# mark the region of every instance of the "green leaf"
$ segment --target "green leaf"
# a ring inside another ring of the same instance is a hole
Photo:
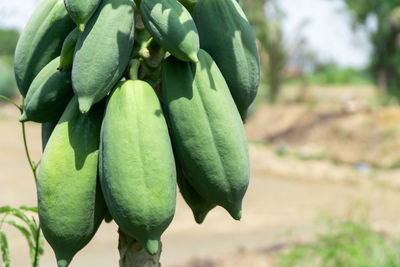
[[[20,206],[19,209],[25,211],[29,211],[34,213],[38,213],[38,208],[36,207]]]
[[[20,219],[28,225],[33,236],[37,233],[37,226],[35,222],[27,217],[24,213],[24,212],[18,209],[10,207],[11,206],[2,206],[4,207],[0,207],[0,213],[4,213],[12,215]]]
[[[2,260],[5,266],[6,267],[10,267],[10,256],[8,244],[8,240],[6,234],[2,231],[0,229],[0,247],[2,254]]]
[[[33,240],[35,240],[35,236],[32,235],[31,232],[18,222],[14,220],[5,220],[4,222],[14,227],[19,230],[26,239],[29,247],[31,263],[33,264],[35,255],[35,247],[36,247]]]

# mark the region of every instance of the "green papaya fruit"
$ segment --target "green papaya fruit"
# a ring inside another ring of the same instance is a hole
[[[42,157],[37,184],[38,208],[41,228],[45,237],[56,254],[58,267],[67,267],[75,254],[89,242],[97,230],[105,215],[106,209],[100,186],[97,179],[98,161],[98,153],[101,125],[104,107],[97,105],[88,114],[80,114],[77,100],[75,96],[69,103],[49,139]]]
[[[93,104],[103,99],[120,79],[124,72],[128,64],[134,41],[135,19],[135,3],[131,0],[103,0],[101,4],[95,13],[87,23],[84,31],[79,37],[76,45],[73,65],[72,70],[72,82],[74,91],[78,97],[80,109],[82,113],[87,112]]]
[[[64,3],[67,10],[73,21],[77,24],[80,31],[83,32],[85,27],[85,25],[94,13],[100,4],[102,0],[84,0],[86,1],[78,0],[64,0]]]
[[[200,38],[200,46],[210,54],[217,64],[222,73],[225,78],[234,100],[243,120],[246,118],[248,108],[255,98],[257,93],[260,77],[260,65],[256,39],[253,30],[239,4],[234,0],[199,0],[194,9],[194,17]]]
[[[60,55],[60,63],[58,69],[61,70],[65,67],[68,66],[72,65],[73,61],[73,57],[75,49],[76,44],[80,34],[79,28],[75,28],[66,38],[63,43]]]
[[[171,222],[175,211],[176,195],[176,175],[175,164],[167,126],[158,98],[153,88],[145,82],[138,80],[130,80],[118,83],[112,92],[108,102],[102,125],[101,134],[99,169],[101,187],[109,210],[114,220],[125,233],[137,239],[152,256],[157,252],[161,235]]]
[[[71,80],[71,67],[67,67],[60,71],[56,68],[59,67],[60,57],[57,57],[44,67],[34,80],[29,88],[24,105],[24,111],[20,118],[21,122],[29,121],[42,122],[40,123],[53,121],[60,117],[73,95]]]
[[[66,37],[73,29],[75,25],[69,16],[64,6],[62,0],[43,0],[39,5],[29,20],[18,41],[15,53],[14,66],[15,77],[20,93],[25,97],[31,83],[38,73],[53,59],[60,55],[63,42]]]
[[[200,46],[198,33],[192,17],[182,4],[175,0],[165,0],[161,1],[155,0],[142,0],[141,2],[140,9],[143,22],[147,29],[155,40],[167,51],[176,57],[184,61],[189,61],[198,62],[197,55]]]
[[[246,137],[241,119],[222,74],[213,60],[203,49],[199,49],[199,63],[188,63],[180,61],[170,56],[166,60],[163,65],[162,80],[163,87],[162,91],[163,99],[176,155],[185,173],[189,173],[188,179],[193,188],[206,200],[223,207],[236,219],[240,219],[242,199],[248,186],[249,176],[249,157]]]
[[[58,120],[55,120],[51,122],[44,123],[41,125],[41,129],[42,147],[43,152],[51,135],[54,129],[58,122]]]
[[[187,176],[183,171],[181,167],[177,163],[177,183],[181,194],[185,201],[191,209],[193,213],[195,220],[200,225],[204,220],[209,211],[213,209],[216,205],[212,203],[204,198],[198,193],[195,190],[191,185]]]

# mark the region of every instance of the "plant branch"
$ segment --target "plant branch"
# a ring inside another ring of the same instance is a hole
[[[0,99],[2,99],[8,102],[18,108],[22,114],[22,107],[15,103],[14,101],[7,97],[3,95],[0,95]]]

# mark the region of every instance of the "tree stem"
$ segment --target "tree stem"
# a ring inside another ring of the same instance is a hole
[[[126,234],[120,229],[118,230],[119,236],[119,242],[118,247],[120,255],[120,259],[119,264],[120,267],[161,267],[160,260],[161,252],[162,248],[161,241],[159,247],[159,251],[153,256],[149,255],[140,243],[135,239],[131,237]]]

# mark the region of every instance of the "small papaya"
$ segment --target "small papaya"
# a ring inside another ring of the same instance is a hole
[[[21,94],[25,97],[31,83],[38,73],[52,60],[60,55],[63,42],[66,37],[73,29],[76,26],[69,16],[64,6],[62,0],[42,0],[39,5],[30,18],[18,41],[15,52],[14,63],[14,68],[15,76],[18,88]]]
[[[194,17],[200,38],[200,46],[210,54],[215,61],[223,75],[227,83],[237,107],[244,121],[246,117],[248,108],[255,99],[258,89],[260,78],[260,64],[256,40],[253,30],[240,6],[236,0],[199,0],[194,9]]]
[[[43,152],[51,135],[54,129],[58,122],[58,120],[55,120],[55,121],[44,123],[42,123],[41,128],[42,149]]]
[[[101,131],[101,138],[99,168],[101,187],[110,213],[123,232],[137,239],[143,246],[149,254],[154,255],[158,250],[160,236],[171,222],[174,215],[176,198],[176,175],[175,164],[167,126],[158,98],[153,88],[144,81],[136,80],[128,80],[117,84],[116,88],[112,92],[106,108]]]
[[[194,21],[191,15],[181,3],[176,0],[165,0],[161,1],[155,0],[141,0],[140,9],[143,23],[154,39],[167,51],[176,57],[184,61],[189,61],[198,62],[197,55],[200,46],[198,32]]]
[[[60,117],[73,95],[71,80],[71,67],[67,67],[60,71],[56,68],[59,67],[60,57],[57,57],[44,67],[34,80],[29,88],[25,101],[24,107],[24,111],[20,118],[21,122],[29,121],[42,122],[40,123],[54,121]]]
[[[72,83],[74,91],[78,98],[80,109],[82,113],[87,112],[93,104],[98,102],[105,97],[120,79],[128,65],[134,41],[134,37],[136,8],[133,0],[103,0],[95,13],[87,23],[83,32],[79,37],[75,49],[74,60],[72,70]]]
[[[49,139],[44,151],[39,170],[37,185],[38,207],[41,228],[46,239],[53,249],[56,255],[58,267],[64,267],[68,266],[74,255],[89,242],[97,230],[105,215],[106,208],[97,176],[98,171],[98,155],[101,125],[104,107],[98,104],[88,114],[80,114],[77,98],[73,97],[61,117]]]
[[[164,106],[177,158],[181,165],[184,172],[188,174],[187,178],[195,191],[205,199],[223,207],[236,219],[240,219],[242,200],[248,186],[249,178],[249,160],[247,140],[241,118],[224,79],[216,64],[208,53],[200,49],[198,63],[183,62],[171,56],[166,59],[163,65],[162,78],[162,93]]]
[[[84,0],[86,1],[78,0],[64,0],[64,3],[67,10],[73,21],[77,24],[80,31],[83,32],[86,23],[91,17],[94,13],[100,4],[102,0]]]
[[[60,55],[60,63],[58,69],[61,70],[65,67],[68,66],[72,65],[73,61],[73,57],[75,49],[76,44],[80,34],[78,28],[75,28],[66,38],[63,43]]]

